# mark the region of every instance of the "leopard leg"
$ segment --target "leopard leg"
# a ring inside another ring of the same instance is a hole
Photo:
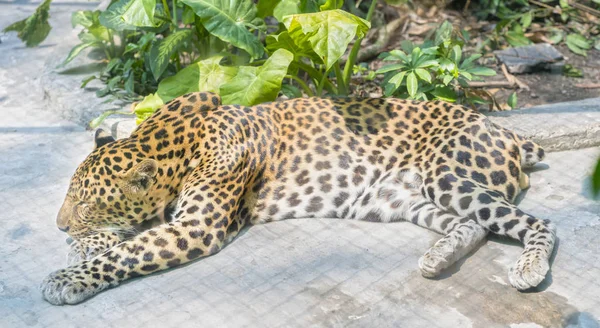
[[[439,183],[425,183],[424,194],[440,208],[456,212],[459,215],[476,221],[479,225],[496,234],[513,238],[522,242],[525,246],[523,251],[516,263],[509,271],[509,281],[515,288],[522,290],[537,286],[543,281],[549,269],[549,260],[555,244],[555,226],[548,220],[543,220],[523,212],[514,205],[508,202],[502,193],[488,189],[483,185],[464,178],[454,177],[450,179],[445,179],[444,190],[439,189]]]
[[[71,243],[69,252],[67,255],[67,265],[72,265],[92,258],[120,243],[122,239],[121,236],[116,233],[110,232],[103,232],[82,238]]]
[[[191,173],[180,194],[174,216],[174,221],[143,232],[129,240],[121,243],[94,258],[76,264],[50,274],[41,284],[41,290],[44,298],[49,302],[56,305],[65,304],[76,304],[108,288],[113,287],[130,278],[141,276],[180,265],[198,258],[214,254],[222,248],[226,239],[238,233],[244,224],[236,214],[242,196],[236,192],[224,194],[221,190],[243,190],[250,171],[240,162],[225,166],[227,170],[212,165],[220,165],[222,161],[211,161],[207,164],[199,166]],[[240,158],[240,156],[223,156],[223,158]],[[210,174],[217,171],[226,172],[222,174]]]
[[[487,230],[475,222],[465,217],[460,216],[450,210],[442,210],[420,193],[424,182],[415,170],[401,170],[397,177],[380,181],[374,193],[376,197],[374,202],[368,190],[364,193],[368,201],[366,202],[362,199],[357,200],[354,206],[350,209],[351,217],[358,219],[370,220],[375,217],[383,221],[405,220],[417,225],[434,231],[443,235],[419,260],[419,266],[423,276],[428,277],[434,277],[438,275],[445,269],[467,254],[481,243],[487,234]],[[368,202],[371,206],[365,206]]]

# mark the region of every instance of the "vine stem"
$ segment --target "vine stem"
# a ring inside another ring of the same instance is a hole
[[[307,84],[301,79],[299,77],[291,75],[286,75],[286,77],[291,79],[297,82],[309,97],[315,96],[314,95],[314,94]]]
[[[343,83],[346,90],[350,89],[349,88],[352,71],[354,65],[360,49],[362,41],[364,37],[357,39],[352,48],[347,61],[346,61],[343,74],[343,80],[338,82],[338,84]],[[366,20],[371,22],[372,17],[378,0],[372,0],[371,4],[367,13]]]

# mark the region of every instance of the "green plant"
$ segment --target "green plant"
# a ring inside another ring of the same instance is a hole
[[[275,99],[281,91],[290,96],[333,94],[348,95],[353,69],[362,39],[370,27],[370,23],[377,1],[369,1],[366,20],[341,9],[343,4],[342,0],[261,0],[257,2],[248,0],[113,0],[105,11],[78,11],[73,14],[72,25],[84,28],[79,35],[81,43],[73,48],[61,66],[67,65],[87,48],[103,57],[104,66],[101,71],[82,80],[82,88],[96,78],[106,85],[96,93],[100,97],[108,95],[130,101],[143,100],[134,107],[139,120],[143,120],[162,104],[180,95],[194,91],[210,91],[220,94],[225,104],[251,105]],[[22,25],[33,26],[46,20],[50,0],[46,0],[31,18],[8,27],[15,31]],[[341,59],[353,40],[353,45],[344,64]],[[41,42],[49,30],[49,24],[42,37],[38,36],[31,45]]]
[[[594,172],[592,175],[592,192],[594,196],[594,197],[598,197],[600,194],[600,158],[597,163]]]
[[[416,45],[411,42],[406,41],[401,44],[402,50],[393,50],[380,56],[387,62],[393,60],[394,64],[384,66],[376,72],[384,74],[384,93],[387,97],[392,95],[403,98],[423,100],[439,99],[450,102],[470,103],[471,104],[484,102],[481,98],[467,93],[468,82],[481,76],[492,76],[496,74],[492,69],[475,65],[475,61],[480,58],[481,54],[473,54],[467,58],[463,58],[462,46],[464,41],[453,37],[453,29],[451,24],[445,21],[436,32],[434,40],[429,40],[420,45]]]
[[[597,24],[585,17],[579,9],[582,4],[574,4],[565,0],[543,0],[537,1],[515,0],[479,0],[473,11],[481,18],[495,18],[499,19],[489,37],[479,46],[480,50],[488,47],[495,49],[506,43],[513,47],[527,45],[532,43],[527,35],[543,35],[546,41],[556,44],[563,43],[575,54],[586,56],[588,51],[593,47],[600,50],[600,30]],[[597,1],[593,5],[600,7]],[[585,7],[592,10],[593,8]]]

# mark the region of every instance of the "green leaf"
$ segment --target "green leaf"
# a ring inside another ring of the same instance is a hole
[[[471,68],[465,71],[473,75],[484,76],[495,76],[496,74],[495,70],[485,67],[478,66],[478,67]]]
[[[85,88],[89,82],[90,82],[95,79],[97,79],[98,78],[94,75],[93,75],[91,76],[90,76],[82,80],[82,85],[81,83],[80,88]]]
[[[587,56],[587,54],[586,50],[589,50],[592,46],[590,42],[584,37],[579,34],[575,34],[573,33],[568,35],[567,34],[566,41],[565,39],[567,45],[571,51],[575,53],[583,56]]]
[[[287,31],[283,31],[278,35],[268,35],[266,38],[266,47],[269,52],[273,52],[279,49],[284,49],[290,51],[294,56],[294,60],[300,60],[301,57],[305,57],[310,58],[313,62],[318,63],[322,63],[320,58],[312,49],[309,44],[305,44],[302,46],[297,45],[292,39]]]
[[[32,15],[25,19],[14,23],[1,30],[4,32],[16,31],[19,39],[26,43],[26,47],[33,47],[38,45],[45,40],[51,29],[51,27],[48,22],[49,14],[49,9],[51,0],[46,0],[40,4]]]
[[[455,45],[452,49],[452,59],[455,63],[459,64],[462,56],[462,49],[459,45]]]
[[[445,86],[436,86],[436,88],[430,93],[432,94],[438,99],[448,102],[456,102],[457,98],[457,96],[456,92],[452,88]]]
[[[156,0],[131,0],[124,6],[124,10],[121,15],[121,19],[127,24],[134,26],[143,27],[155,27],[159,25],[154,21],[154,16],[156,5]]]
[[[337,9],[315,13],[291,15],[283,17],[283,22],[288,31],[289,35],[296,45],[303,47],[309,45],[319,56],[325,64],[328,71],[333,65],[346,51],[349,43],[356,37],[363,38],[370,27],[370,23],[363,19],[341,10]]]
[[[463,69],[467,69],[471,68],[473,62],[478,59],[483,55],[480,54],[473,54],[466,59],[460,64],[460,68]]]
[[[444,85],[448,86],[447,85],[455,78],[453,76],[448,74],[449,75],[444,75],[443,80]]]
[[[300,98],[302,97],[302,93],[298,87],[288,84],[283,84],[281,87],[281,93],[291,99],[294,98]]]
[[[439,65],[442,70],[450,72],[454,71],[455,67],[456,69],[456,64],[452,61],[446,58],[441,58],[439,61]]]
[[[218,93],[221,85],[231,80],[237,74],[237,67],[233,67],[221,66],[220,63],[223,57],[222,55],[217,55],[202,61],[192,64],[180,71],[175,75],[164,79],[158,86],[157,94],[165,102],[187,93],[201,91],[208,91]]]
[[[408,74],[407,79],[407,90],[410,96],[414,98],[415,94],[416,95],[418,88],[418,83],[416,75],[414,72],[412,72]]]
[[[533,16],[532,11],[531,11],[524,13],[520,20],[521,24],[524,29],[526,29],[531,25],[533,18]]]
[[[131,73],[124,84],[124,89],[130,94],[134,94],[134,75],[132,74]]]
[[[165,101],[157,94],[151,94],[147,96],[140,102],[134,107],[134,112],[138,119],[136,122],[138,124],[145,119],[150,115],[165,104]]]
[[[72,27],[76,27],[78,25],[88,28],[94,24],[100,12],[98,11],[80,10],[82,11],[76,11],[72,13],[71,20]]]
[[[295,0],[283,0],[277,4],[273,10],[273,15],[278,21],[282,21],[283,17],[289,15],[297,14],[300,13],[299,2]]]
[[[413,71],[416,73],[416,74],[420,79],[429,83],[433,82],[432,81],[430,73],[426,70],[421,68],[418,68]]]
[[[400,70],[406,68],[406,65],[404,64],[393,64],[391,65],[386,65],[377,70],[376,73],[379,74],[385,73],[396,70]]]
[[[222,98],[223,104],[237,104],[249,106],[268,101],[274,100],[281,89],[281,83],[293,58],[293,54],[287,50],[281,49],[273,53],[269,59],[260,67],[243,66],[239,67],[238,74],[230,81],[224,84],[220,88],[220,94]]]
[[[436,31],[434,41],[434,45],[438,45],[442,43],[451,39],[453,28],[452,24],[449,21],[445,20]]]
[[[191,35],[191,30],[183,30],[177,31],[165,38],[154,43],[150,51],[150,65],[152,73],[157,82],[167,67],[170,59]]]
[[[402,83],[404,78],[407,71],[403,71],[394,75],[388,82],[394,85],[397,90]]]
[[[113,3],[104,11],[100,14],[99,19],[100,23],[107,28],[112,29],[118,31],[130,30],[134,30],[137,28],[130,24],[125,23],[122,17],[127,9],[131,0],[120,0]]]
[[[262,44],[258,38],[248,30],[247,26],[253,26],[257,19],[261,20],[257,15],[257,10],[255,4],[250,0],[183,0],[181,1],[191,7],[199,18],[201,23],[208,32],[222,40],[246,51],[254,58],[259,58],[263,56],[264,52]]]
[[[531,42],[528,38],[524,36],[523,32],[515,31],[508,31],[505,35],[506,40],[511,46],[515,47],[527,45],[531,44]]]
[[[70,62],[85,49],[92,46],[97,46],[101,45],[101,43],[96,41],[91,41],[93,42],[82,43],[77,45],[73,47],[68,55],[65,59],[58,67],[60,67],[64,66]]]
[[[564,36],[564,34],[561,30],[558,31],[554,33],[548,38],[552,44],[557,44],[561,42]]]
[[[592,176],[592,192],[595,198],[596,197],[600,194],[600,160],[599,160]]]
[[[507,102],[507,104],[513,109],[517,108],[517,96],[516,92],[514,92],[508,97]]]
[[[324,4],[320,6],[320,10],[323,11],[336,9],[340,9],[343,5],[343,0],[327,0]]]
[[[563,68],[563,72],[562,72],[564,76],[572,77],[581,78],[583,77],[583,73],[582,70],[575,67],[569,64],[566,64]]]
[[[275,7],[282,1],[280,0],[258,0],[257,7],[257,16],[261,18],[264,18],[269,16],[273,16],[273,12]]]

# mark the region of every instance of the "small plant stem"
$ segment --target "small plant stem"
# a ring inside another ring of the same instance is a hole
[[[362,41],[364,37],[356,40],[351,50],[345,65],[343,75],[344,77],[342,81],[338,81],[338,84],[343,83],[347,91],[349,88],[352,71],[354,65],[360,49]],[[372,0],[371,4],[367,13],[366,20],[370,22],[372,18],[376,5],[378,0]]]
[[[344,76],[341,70],[339,61],[336,61],[333,66],[337,81],[338,93],[338,95],[344,95],[344,96],[348,95],[348,90],[347,92],[346,84],[344,78]]]
[[[321,98],[323,90],[325,83],[325,81],[328,81],[327,78],[328,71],[326,71],[325,74],[323,74],[321,79],[317,86],[317,91],[316,95]]]
[[[291,75],[286,75],[286,77],[291,79],[297,82],[307,95],[310,97],[314,96],[314,94],[307,84],[301,79],[299,77]]]
[[[177,6],[177,0],[172,0],[172,19],[173,23],[177,28],[177,9],[176,4]]]
[[[171,13],[170,12],[169,7],[166,0],[162,0],[163,7],[165,11],[165,13],[167,17],[171,17]]]
[[[316,81],[322,81],[324,77],[325,76],[324,88],[329,92],[333,94],[337,93],[336,92],[335,87],[330,81],[325,78],[327,77],[318,71],[318,70],[311,66],[307,64],[302,62],[297,61],[293,63],[298,66],[298,67],[306,72],[310,77]]]
[[[113,57],[116,57],[117,55],[115,51],[115,43],[113,34],[110,29],[107,29],[107,31],[110,41],[110,52]]]

